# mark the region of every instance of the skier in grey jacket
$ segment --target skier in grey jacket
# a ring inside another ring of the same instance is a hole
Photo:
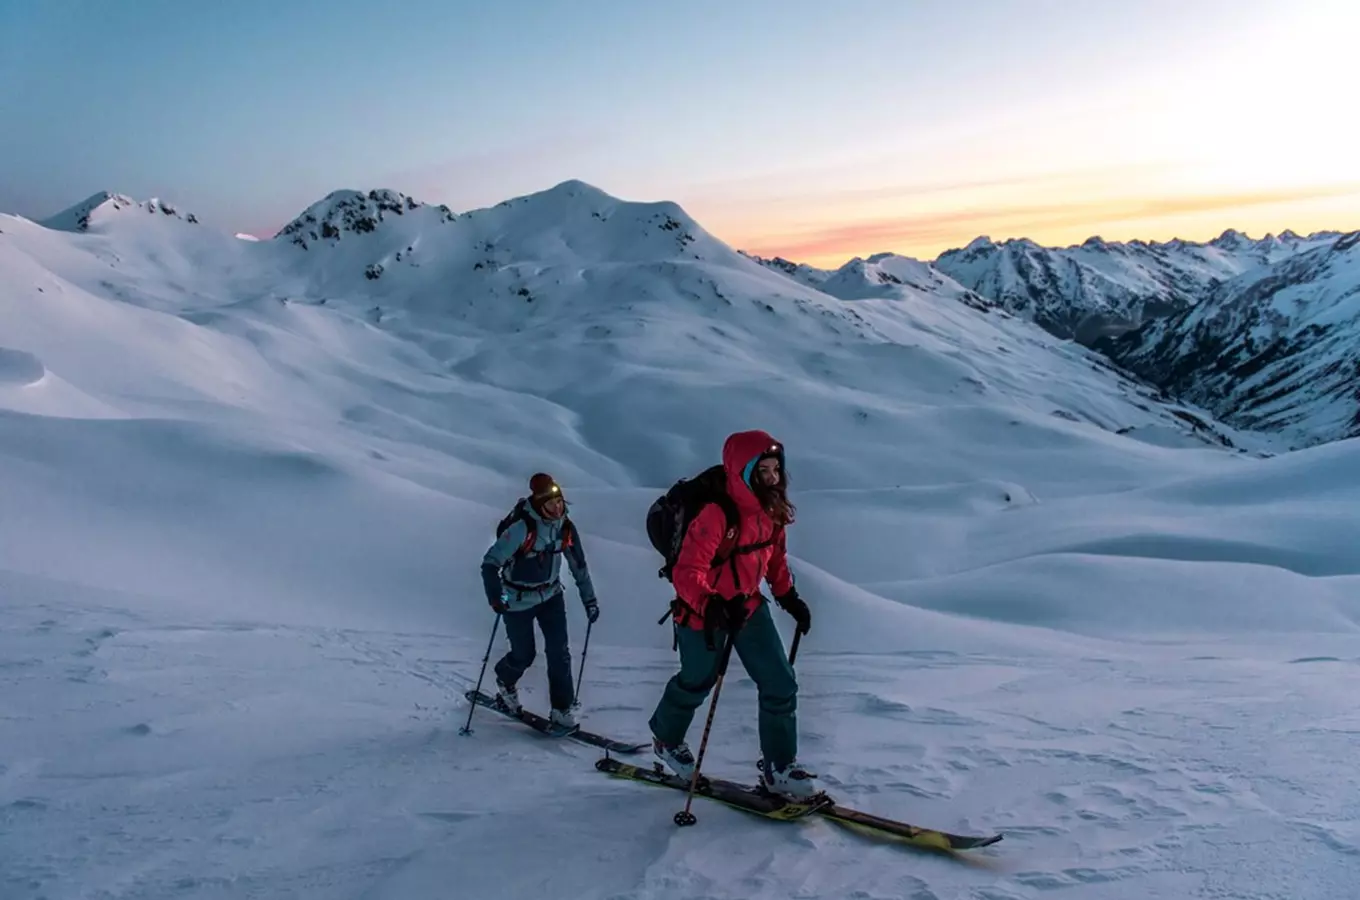
[[[571,708],[574,698],[563,586],[559,578],[561,556],[565,556],[590,623],[597,621],[599,609],[578,531],[567,516],[567,504],[559,486],[549,474],[537,473],[530,480],[530,495],[518,502],[512,520],[484,555],[481,570],[488,603],[504,620],[511,650],[494,666],[499,700],[513,712],[521,710],[516,684],[536,658],[535,621],[543,634],[551,708],[550,721],[563,728],[577,727]]]

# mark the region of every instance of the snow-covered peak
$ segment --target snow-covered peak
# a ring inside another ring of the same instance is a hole
[[[567,180],[548,189],[506,200],[497,205],[496,209],[531,210],[538,218],[565,220],[586,217],[604,220],[614,213],[622,211],[634,214],[674,218],[671,228],[701,229],[698,223],[679,205],[671,201],[631,201],[621,199],[581,180]]]
[[[856,257],[846,263],[832,275],[823,285],[823,289],[837,296],[843,296],[844,292],[837,289],[847,286],[870,288],[876,296],[887,292],[881,289],[900,283],[899,279],[876,264],[860,257]]]
[[[826,278],[820,286],[822,291],[844,300],[859,300],[869,298],[885,298],[934,300],[945,299],[963,302],[976,308],[985,308],[991,305],[976,294],[930,264],[916,259],[888,252],[871,255],[867,259],[856,257]]]
[[[1252,240],[1238,230],[1230,228],[1225,230],[1222,234],[1207,243],[1232,252],[1248,250],[1253,244]]]
[[[101,191],[39,223],[49,229],[74,232],[84,232],[95,230],[138,212],[177,219],[196,225],[199,219],[193,214],[182,214],[174,205],[156,197],[142,202],[121,193]]]
[[[454,221],[456,217],[446,206],[431,207],[397,191],[386,189],[376,189],[366,192],[346,189],[334,191],[310,206],[275,235],[275,239],[288,238],[294,243],[305,248],[311,243],[322,241],[339,241],[346,235],[372,233],[390,217],[411,215],[431,224]]]
[[[462,227],[452,231],[466,238],[469,232],[500,232],[525,236],[535,231],[587,228],[597,232],[621,210],[626,212],[621,221],[609,227],[615,231],[653,224],[678,236],[693,235],[703,229],[674,202],[637,203],[621,200],[585,182],[572,179],[547,189],[503,201],[492,207],[455,214],[445,205],[430,205],[395,190],[336,190],[309,207],[274,236],[306,248],[322,242],[338,243],[347,235],[378,234],[392,239],[385,241],[411,247],[438,232],[449,234],[438,226],[459,222]]]
[[[615,207],[622,201],[597,187],[578,179],[570,179],[544,190],[508,199],[497,204],[497,208],[511,208],[523,206],[533,206],[544,215],[563,215],[603,213]]]
[[[595,259],[669,259],[722,258],[730,263],[742,256],[701,227],[680,205],[670,201],[625,201],[585,182],[572,179],[545,190],[509,199],[490,208],[470,211],[463,215],[477,234],[491,236],[495,244],[515,244],[534,255],[560,258],[561,250]]]
[[[305,275],[312,289],[338,293],[361,289],[391,295],[405,305],[412,297],[448,296],[449,286],[471,279],[460,295],[467,305],[495,304],[499,315],[502,296],[529,303],[543,295],[544,285],[580,280],[588,271],[626,264],[673,264],[699,261],[746,270],[757,265],[703,229],[675,202],[628,202],[575,179],[542,191],[455,215],[445,207],[428,206],[396,192],[336,192],[308,209],[275,238],[280,245],[294,244],[320,255]]]
[[[948,257],[956,266],[963,265],[972,266],[984,264],[988,260],[995,259],[1002,246],[994,242],[987,236],[977,236],[964,247],[949,250],[936,259],[933,264],[938,265],[941,259]]]

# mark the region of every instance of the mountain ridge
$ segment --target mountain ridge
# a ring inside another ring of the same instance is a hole
[[[1164,388],[1246,428],[1293,433],[1302,444],[1360,436],[1360,270],[1360,230],[1215,287],[1196,306],[1096,345],[1096,349]]]
[[[1009,315],[1032,322],[1059,339],[1077,339],[1168,395],[1199,399],[1192,404],[1219,411],[1234,409],[1216,397],[1229,389],[1219,383],[1214,394],[1197,392],[1165,348],[1149,353],[1116,338],[1127,333],[1152,335],[1146,324],[1182,315],[1206,297],[1253,285],[1275,284],[1290,260],[1340,240],[1341,232],[1316,232],[1304,237],[1289,231],[1255,240],[1232,228],[1209,241],[1108,242],[1095,235],[1069,248],[1045,248],[1024,237],[995,243],[985,234],[928,262],[889,252],[854,258],[832,271],[778,258],[767,260],[732,247],[711,234],[672,201],[624,201],[578,179],[460,214],[390,189],[335,190],[310,205],[268,239],[251,242],[226,234],[252,260],[267,254],[288,273],[277,281],[293,293],[351,303],[375,324],[441,323],[449,314],[482,328],[521,330],[565,321],[569,331],[606,309],[595,310],[601,297],[639,324],[660,313],[652,300],[709,311],[732,306],[736,297],[767,316],[797,309],[796,329],[834,341],[847,329],[864,335],[897,328],[891,317],[916,314],[905,304],[954,302],[986,315]],[[109,232],[137,211],[160,212],[167,223],[198,223],[170,205],[104,191],[38,224],[51,229]],[[1309,417],[1283,414],[1265,418],[1237,417],[1234,422],[1262,422],[1267,429]],[[1183,352],[1203,365],[1207,343]],[[290,260],[298,251],[321,256],[303,265]],[[595,333],[612,332],[620,323],[594,324]],[[872,322],[854,311],[858,307],[877,316]],[[760,272],[777,274],[779,282],[766,281]],[[811,326],[818,319],[835,327]]]
[[[1076,444],[1107,440],[1156,448],[1175,447],[1250,452],[1265,448],[1256,438],[1220,426],[1206,412],[1178,403],[1088,350],[1057,340],[922,264],[884,255],[865,261],[856,276],[832,285],[842,298],[772,271],[713,236],[675,204],[626,202],[578,182],[453,216],[394,193],[331,192],[271,240],[251,242],[223,233],[213,242],[180,227],[109,229],[95,240],[68,247],[27,233],[0,238],[0,247],[16,239],[37,253],[38,265],[96,295],[150,308],[213,331],[249,336],[252,345],[272,346],[282,328],[304,328],[303,339],[334,316],[379,331],[411,357],[481,391],[506,392],[544,404],[571,426],[572,441],[612,457],[620,444],[656,443],[656,471],[633,473],[649,479],[696,436],[674,434],[669,421],[723,397],[697,427],[718,432],[750,421],[744,409],[780,385],[796,385],[797,403],[760,412],[776,431],[780,422],[818,419],[828,423],[830,446],[869,440],[885,474],[905,465],[897,447],[951,441],[963,422],[1001,422],[1013,435],[1058,433]],[[361,428],[395,426],[390,410],[347,412]],[[71,253],[98,256],[98,265],[72,264]],[[63,371],[40,348],[33,354],[59,376]]]

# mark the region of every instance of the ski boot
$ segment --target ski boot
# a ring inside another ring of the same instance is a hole
[[[506,686],[498,678],[496,682],[497,690],[496,700],[512,715],[519,716],[522,711],[522,707],[517,692],[517,686]]]
[[[823,791],[816,783],[816,775],[793,761],[782,768],[776,768],[762,759],[759,764],[760,772],[759,786],[771,794],[796,802],[806,802],[822,795]]]
[[[686,781],[690,781],[693,777],[695,770],[695,760],[692,753],[685,742],[672,746],[665,745],[658,739],[654,737],[653,744],[653,750],[657,761],[658,769],[663,764],[676,776]]]

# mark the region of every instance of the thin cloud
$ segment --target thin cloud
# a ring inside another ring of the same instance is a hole
[[[790,179],[781,176],[776,182],[765,176],[735,180],[707,186],[690,194],[690,202],[705,203],[710,193],[716,202],[721,202],[740,192],[744,185],[764,184],[771,193],[758,201],[764,206],[798,205],[812,207],[844,201],[895,199],[927,196],[983,189],[1008,190],[1019,189],[1050,188],[1084,182],[1105,185],[1139,176],[1155,175],[1173,171],[1176,165],[1159,162],[1047,172],[1028,173],[944,182],[911,182],[860,187],[844,187],[821,190],[789,190]],[[847,170],[837,170],[838,175],[844,176]]]

